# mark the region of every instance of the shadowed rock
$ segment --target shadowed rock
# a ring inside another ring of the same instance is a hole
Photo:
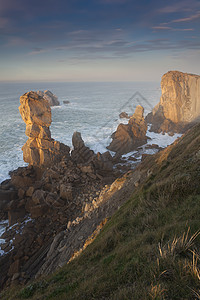
[[[139,146],[144,144],[147,140],[146,133],[147,129],[147,125],[143,115],[144,113],[144,109],[142,106],[138,105],[136,108],[135,112],[133,115],[130,119],[127,125],[123,124],[119,124],[119,125],[116,132],[112,135],[112,139],[113,139],[111,143],[107,148],[112,151],[119,153],[117,154],[122,154],[127,153],[134,150],[135,149]]]
[[[37,94],[42,97],[46,100],[47,100],[50,106],[56,106],[60,105],[60,102],[58,101],[58,97],[51,92],[52,91],[46,90],[44,92],[42,91],[37,91]]]

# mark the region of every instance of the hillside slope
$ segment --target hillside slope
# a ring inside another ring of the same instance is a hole
[[[0,294],[1,299],[98,299],[200,299],[200,236],[198,235],[200,228],[200,127],[199,123],[172,145],[155,155],[147,158],[138,166],[137,171],[142,173],[141,183],[124,205],[118,210],[105,226],[94,242],[77,258],[56,273],[48,277],[41,278],[22,289],[15,287]],[[134,173],[128,176],[134,176]]]

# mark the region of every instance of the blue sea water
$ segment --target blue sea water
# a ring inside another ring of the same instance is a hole
[[[119,113],[125,111],[132,115],[136,106],[140,104],[144,106],[146,115],[158,102],[161,94],[160,84],[155,82],[140,82],[94,83],[46,83],[42,82],[38,83],[29,83],[0,83],[0,182],[9,177],[8,175],[9,171],[25,165],[21,148],[28,138],[25,136],[25,124],[22,120],[18,108],[20,104],[19,99],[21,95],[31,90],[49,90],[58,96],[61,105],[52,108],[52,123],[50,128],[53,138],[70,146],[72,135],[74,131],[80,131],[86,144],[96,152],[102,152],[106,151],[106,146],[109,145],[111,135],[116,129],[119,123],[123,121],[119,119]],[[71,102],[68,104],[63,104],[64,99]],[[169,142],[167,137],[165,144]]]
[[[132,115],[138,103],[145,108],[145,114],[149,113],[152,109],[159,101],[161,94],[160,84],[153,82],[129,82],[107,83],[43,83],[0,83],[0,183],[9,177],[9,171],[13,170],[21,166],[27,165],[23,161],[23,154],[21,148],[28,138],[25,134],[26,125],[22,120],[18,108],[20,104],[19,99],[21,95],[31,90],[44,90],[48,89],[58,96],[61,105],[52,108],[52,123],[50,128],[53,138],[72,147],[71,139],[74,131],[80,131],[87,146],[88,146],[96,152],[103,152],[107,151],[106,146],[108,146],[111,140],[111,135],[116,129],[120,122],[127,123],[127,120],[119,119],[119,114],[124,111]],[[148,132],[148,136],[152,138],[147,142],[150,144],[158,144],[163,147],[171,143],[176,139],[178,135],[171,137],[166,134],[162,135]],[[8,231],[8,221],[4,221],[0,223],[0,237],[6,229]],[[64,99],[71,102],[68,104],[63,104]],[[4,254],[0,246],[0,256]],[[0,239],[0,245],[5,241]],[[148,149],[149,153],[151,153],[152,149]]]

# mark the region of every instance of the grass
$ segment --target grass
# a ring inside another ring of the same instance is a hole
[[[193,129],[177,143],[156,156],[145,159],[141,167],[144,171],[151,169],[152,175],[145,180],[142,185],[115,214],[107,223],[100,234],[92,244],[77,258],[57,272],[46,278],[41,279],[21,289],[17,288],[11,293],[7,291],[0,295],[0,299],[33,299],[37,300],[44,299],[110,299],[117,300],[132,299],[136,300],[155,299],[200,299],[200,237],[199,233],[200,227],[200,162],[197,154],[200,148],[200,125]]]

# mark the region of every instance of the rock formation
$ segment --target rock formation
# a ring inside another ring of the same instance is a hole
[[[42,97],[46,100],[47,100],[50,106],[56,106],[60,105],[59,100],[58,102],[58,97],[51,92],[52,91],[46,90],[44,92],[42,91],[37,91],[37,94]]]
[[[121,124],[119,124],[119,125],[116,132],[112,135],[112,139],[113,139],[111,143],[107,148],[112,151],[119,153],[117,154],[122,154],[127,153],[134,150],[135,149],[139,146],[144,144],[147,140],[146,133],[147,129],[147,125],[145,120],[144,119],[144,109],[142,106],[138,105],[136,108],[135,112],[130,119],[127,125]]]
[[[129,119],[130,117],[126,112],[122,112],[119,114],[119,118],[124,118]]]
[[[24,161],[32,165],[40,166],[41,165],[48,165],[54,161],[59,159],[64,155],[68,158],[70,148],[59,142],[52,139],[49,127],[51,123],[51,110],[48,101],[43,98],[36,93],[31,91],[27,93],[20,97],[20,102],[21,104],[19,108],[23,121],[26,123],[26,134],[29,138],[28,140],[22,148]]]
[[[74,132],[73,136],[72,137],[72,142],[74,149],[75,150],[72,150],[71,156],[73,160],[79,163],[85,163],[89,161],[94,155],[94,151],[90,150],[90,148],[85,146],[85,144],[81,136],[81,133],[79,132]]]
[[[71,157],[73,161],[82,165],[81,169],[82,169],[83,172],[93,173],[97,174],[101,176],[107,177],[111,176],[111,175],[113,171],[113,161],[112,157],[108,151],[102,154],[100,153],[95,154],[93,150],[86,146],[81,136],[80,132],[74,132],[72,139],[72,143],[74,148],[71,153]]]
[[[200,119],[200,76],[191,74],[184,73],[176,71],[171,71],[163,75],[161,82],[162,95],[159,103],[155,107],[151,113],[147,115],[146,120],[147,122],[152,124],[151,131],[160,132],[180,132],[187,128],[189,124],[197,123]]]

